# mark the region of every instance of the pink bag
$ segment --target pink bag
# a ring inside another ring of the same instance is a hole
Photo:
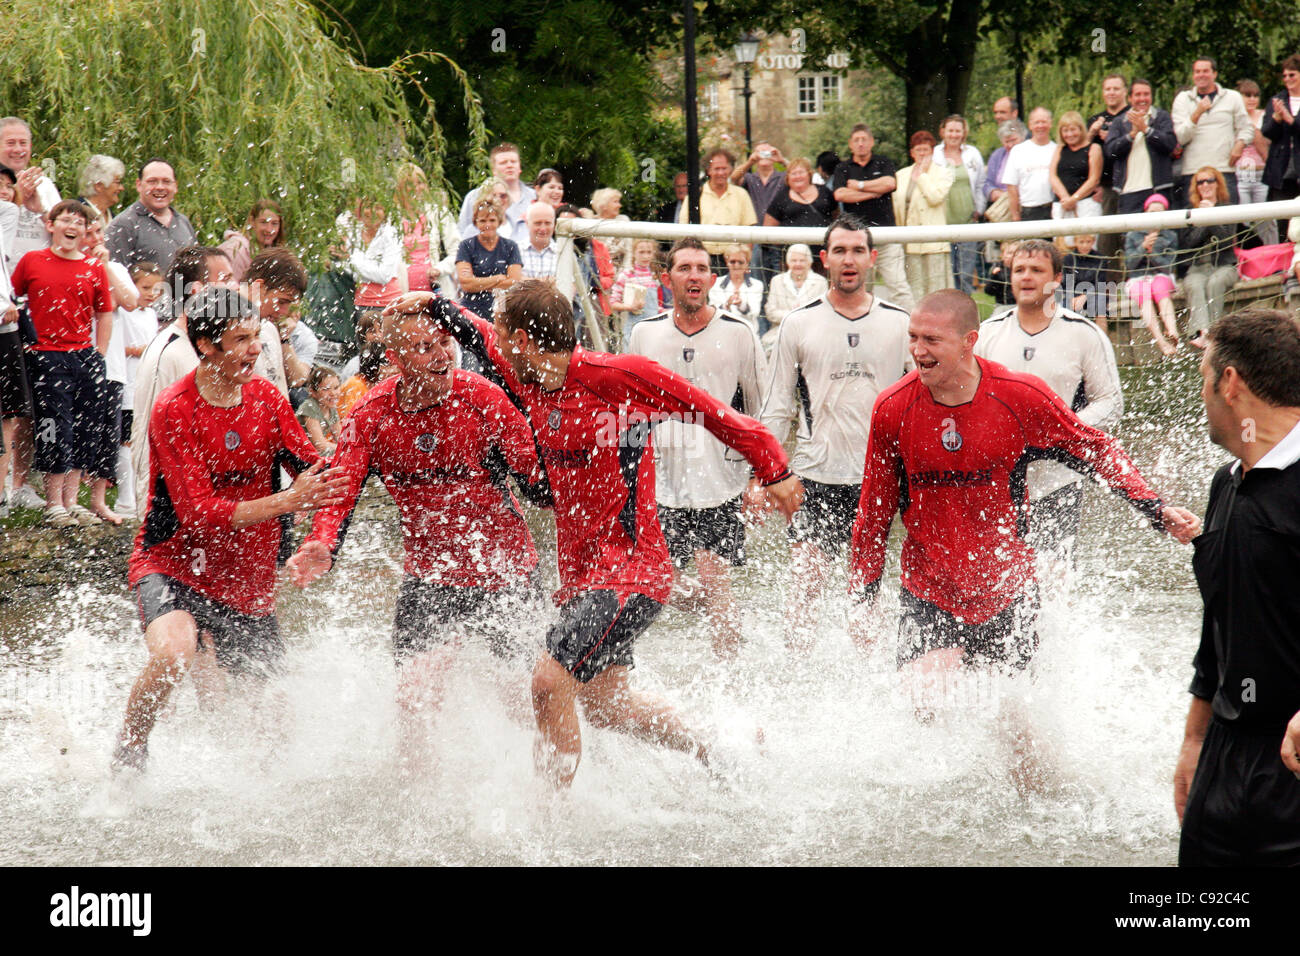
[[[1289,269],[1294,254],[1295,244],[1288,242],[1263,246],[1248,250],[1234,249],[1238,262],[1238,272],[1241,280],[1251,280],[1285,272]]]

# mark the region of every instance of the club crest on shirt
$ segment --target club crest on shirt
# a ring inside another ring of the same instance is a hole
[[[695,348],[691,347],[684,347],[682,351],[684,361],[688,363],[692,362],[695,356]]]
[[[556,408],[549,413],[547,421],[549,427],[554,431],[558,431],[562,423],[562,413],[560,409]]]
[[[438,441],[437,436],[431,433],[423,433],[417,437],[415,444],[417,449],[427,454],[433,452],[437,446]]]
[[[241,436],[234,429],[227,431],[224,437],[224,442],[226,449],[234,451],[241,443]]]
[[[950,417],[943,420],[944,431],[941,434],[941,444],[948,452],[957,452],[962,446],[963,442],[963,438],[957,430],[955,419]]]
[[[847,338],[848,346],[851,348],[855,348],[859,345],[860,339],[860,333],[848,333]]]
[[[1026,361],[1032,360],[1036,352],[1036,347],[1032,346],[1026,346],[1023,350],[1023,356]]]

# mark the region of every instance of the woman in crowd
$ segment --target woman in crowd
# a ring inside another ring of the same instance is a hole
[[[254,203],[248,215],[244,231],[227,230],[219,247],[226,252],[232,264],[235,281],[242,281],[252,259],[262,252],[284,244],[286,234],[282,209],[274,200],[263,198]]]
[[[459,245],[456,256],[458,282],[462,290],[461,304],[485,319],[492,320],[495,291],[507,289],[522,278],[522,257],[517,244],[498,233],[504,220],[503,207],[494,199],[480,199],[474,205],[472,215],[477,234],[462,241]]]
[[[763,347],[769,351],[775,344],[779,331],[779,325],[790,312],[823,296],[828,290],[827,279],[812,271],[812,253],[808,245],[801,244],[791,244],[786,251],[786,271],[774,276],[769,290],[766,307],[766,315],[770,327],[762,338]]]
[[[1263,105],[1265,114],[1260,127],[1270,142],[1263,178],[1269,188],[1268,201],[1279,201],[1300,196],[1300,52],[1289,56],[1281,62],[1280,68],[1284,89]],[[1288,229],[1288,222],[1279,219],[1276,223],[1276,234],[1280,236]]]
[[[778,192],[769,205],[764,217],[763,225],[769,227],[801,227],[824,228],[833,220],[838,208],[830,189],[814,183],[812,165],[806,158],[796,158],[789,163],[786,172],[786,189]],[[816,269],[821,272],[821,265],[817,258],[819,246],[810,252]]]
[[[733,244],[726,247],[723,255],[728,270],[727,275],[717,280],[709,290],[708,300],[710,305],[722,309],[744,320],[753,327],[756,332],[760,332],[759,323],[764,286],[759,279],[748,276],[750,253],[748,246]]]
[[[1263,178],[1270,144],[1262,132],[1262,124],[1266,113],[1260,106],[1261,90],[1253,80],[1246,79],[1237,83],[1237,90],[1241,93],[1249,117],[1255,129],[1253,141],[1245,147],[1236,165],[1239,200],[1243,204],[1265,202],[1268,196],[1268,187]],[[1276,221],[1268,220],[1257,223],[1255,228],[1263,244],[1269,245],[1278,243],[1278,233]],[[1195,206],[1197,197],[1194,189],[1191,204]]]
[[[440,291],[439,275],[442,261],[454,255],[459,242],[456,218],[445,205],[435,204],[424,170],[414,164],[405,164],[398,173],[394,196],[406,268],[408,291]]]
[[[400,236],[393,225],[388,222],[385,207],[379,202],[364,197],[356,201],[352,211],[343,213],[336,222],[341,236],[340,244],[331,248],[331,253],[357,280],[354,303],[359,312],[358,319],[367,312],[380,311],[403,294],[405,282]]]
[[[552,168],[545,168],[539,172],[533,184],[538,200],[546,203],[557,209],[564,203],[564,185],[562,176],[558,171]]]
[[[1188,333],[1195,345],[1202,334],[1223,314],[1225,297],[1237,281],[1236,249],[1240,238],[1240,224],[1222,224],[1205,226],[1191,226],[1182,232],[1182,248],[1189,253],[1190,267],[1183,280],[1190,311]],[[1214,167],[1206,166],[1197,170],[1191,182],[1191,208],[1208,208],[1229,203],[1229,195],[1223,175]]]
[[[611,309],[623,317],[622,347],[625,352],[629,350],[632,331],[637,322],[658,314],[661,310],[658,292],[660,285],[656,267],[658,252],[658,242],[650,239],[636,239],[633,245],[632,264],[618,275],[611,292]]]
[[[595,191],[591,198],[591,207],[596,219],[627,222],[630,218],[621,213],[622,192],[612,188],[602,188]],[[602,241],[608,251],[613,268],[616,274],[624,269],[631,254],[632,240],[628,238],[612,238]]]
[[[309,375],[307,385],[308,395],[297,408],[296,415],[313,444],[323,457],[331,457],[334,453],[338,438],[340,383],[339,377],[331,370],[322,366],[314,366]]]
[[[1058,145],[1049,168],[1049,180],[1056,199],[1052,208],[1053,219],[1098,216],[1102,214],[1101,204],[1091,197],[1100,182],[1104,161],[1102,147],[1098,142],[1089,142],[1083,117],[1077,111],[1067,111],[1059,118],[1057,130]]]
[[[953,184],[952,168],[936,166],[933,161],[935,138],[930,132],[922,130],[913,134],[909,142],[912,164],[896,171],[897,187],[892,195],[896,223],[901,226],[944,226],[947,221],[947,198]],[[952,286],[949,243],[942,241],[910,242],[905,245],[907,281],[917,301],[929,293]]]
[[[120,200],[123,190],[124,164],[116,158],[96,153],[90,157],[81,171],[78,181],[79,196],[92,210],[94,217],[101,229],[106,229],[112,218],[111,211]]]
[[[1126,292],[1129,299],[1138,304],[1143,320],[1160,350],[1166,356],[1174,354],[1178,343],[1178,333],[1172,297],[1175,287],[1173,272],[1177,241],[1175,230],[1134,230],[1125,234],[1125,264],[1128,277]],[[1159,212],[1168,210],[1169,201],[1161,193],[1152,193],[1144,203],[1143,212]]]
[[[1019,119],[1004,121],[998,128],[998,134],[1001,145],[990,154],[983,187],[986,200],[985,217],[986,221],[999,222],[1010,220],[1009,199],[1002,176],[1007,157],[1014,146],[1024,141],[1027,135],[1027,129]]]
[[[950,168],[953,173],[953,184],[948,194],[945,210],[947,224],[967,224],[979,221],[985,208],[984,189],[985,168],[982,156],[976,148],[966,142],[968,128],[965,119],[956,113],[947,117],[939,129],[944,146],[934,152],[933,162],[936,166]],[[980,243],[974,242],[955,242],[951,244],[951,267],[955,287],[968,294],[974,292]]]
[[[346,380],[339,391],[337,403],[339,421],[346,419],[354,406],[372,387],[395,372],[394,368],[387,363],[386,349],[382,341],[374,341],[364,346],[359,358],[357,373]]]

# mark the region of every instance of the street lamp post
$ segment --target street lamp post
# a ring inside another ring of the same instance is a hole
[[[750,101],[753,94],[750,83],[751,77],[751,65],[755,62],[759,46],[759,38],[747,30],[732,47],[735,61],[743,67],[743,85],[742,94],[745,106],[745,134],[748,154],[752,154],[753,148],[751,122]]]

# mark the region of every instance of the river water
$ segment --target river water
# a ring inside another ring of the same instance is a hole
[[[787,548],[775,521],[751,539],[751,561],[737,576],[747,639],[737,664],[714,663],[705,627],[690,614],[668,609],[638,643],[634,685],[669,697],[696,724],[713,728],[735,756],[729,781],[716,782],[688,757],[584,727],[584,759],[571,792],[552,795],[533,775],[526,664],[504,662],[473,642],[463,647],[449,676],[446,702],[432,729],[433,768],[413,779],[398,772],[390,621],[401,569],[395,521],[356,522],[337,569],[307,592],[281,589],[281,625],[290,649],[288,673],[260,703],[236,694],[204,712],[187,683],[152,738],[150,773],[130,786],[111,784],[107,764],[129,687],[144,659],[143,641],[123,580],[86,581],[56,600],[5,608],[0,626],[0,865],[627,864],[1173,864],[1178,840],[1171,785],[1201,615],[1187,548],[1151,531],[1128,506],[1100,488],[1088,494],[1072,597],[1045,610],[1034,677],[1004,685],[958,685],[939,720],[920,725],[892,664],[892,646],[861,654],[846,636],[842,578],[828,586],[822,631],[808,656],[790,655],[782,637]],[[1168,499],[1202,513],[1210,476],[1224,455],[1206,440],[1195,365],[1184,362],[1122,370],[1128,407],[1119,435],[1147,478]],[[1008,780],[1005,736],[996,716],[1010,700],[1027,716],[1052,771],[1043,792],[1022,798]],[[521,639],[539,644],[547,622],[542,617],[519,624]],[[886,599],[892,607],[898,577],[895,540]],[[745,745],[759,725],[766,735],[763,754]],[[553,567],[553,546],[541,530],[544,566]]]

